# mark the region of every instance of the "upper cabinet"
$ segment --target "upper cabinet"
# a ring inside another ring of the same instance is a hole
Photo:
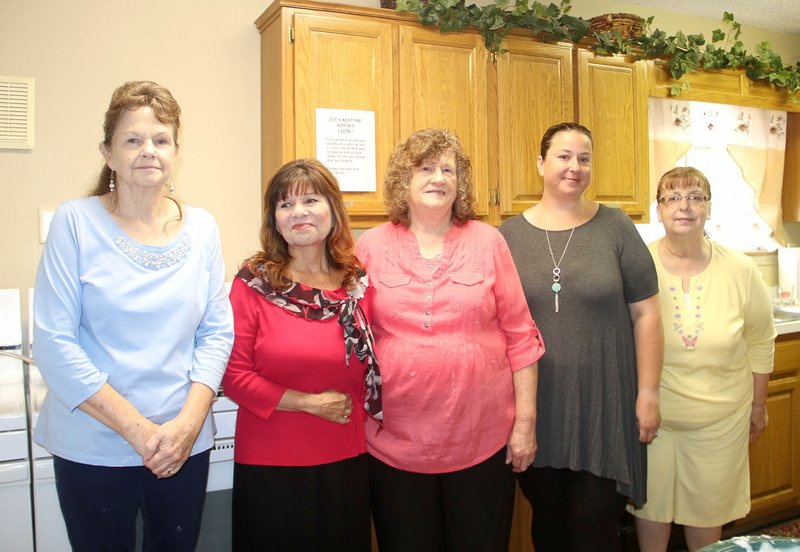
[[[637,222],[647,222],[649,207],[648,127],[646,69],[644,62],[637,62],[624,56],[600,56],[586,50],[578,50],[578,119],[585,126],[590,129],[593,135],[592,181],[586,193],[588,198],[604,203],[613,204],[623,209]]]
[[[495,216],[504,217],[520,213],[533,203],[541,199],[543,182],[536,165],[541,138],[547,128],[557,123],[575,120],[573,66],[573,47],[569,44],[547,44],[536,42],[527,37],[510,36],[504,42],[505,53],[498,55],[490,97],[493,102],[492,111],[497,150],[492,152],[492,158],[497,160],[492,172],[498,176],[491,206],[500,211]]]
[[[800,221],[800,113],[787,113],[786,145],[782,199],[783,221]]]
[[[774,86],[767,81],[752,82],[747,76],[744,70],[721,69],[715,70],[691,71],[678,81],[673,80],[665,61],[659,60],[649,60],[645,62],[647,67],[648,95],[655,97],[670,97],[670,89],[675,83],[684,84],[688,82],[689,86],[681,90],[680,99],[710,102],[779,110],[798,111],[800,107],[788,96],[785,89]]]
[[[487,54],[480,36],[473,33],[459,33],[443,34],[436,29],[424,28],[414,25],[399,26],[399,69],[400,141],[415,131],[426,128],[449,128],[456,132],[471,160],[477,214],[483,216],[488,215],[488,191],[489,171],[487,113]]]
[[[288,9],[276,14],[262,30],[262,146],[263,186],[281,164],[296,158],[316,156],[316,108],[326,108],[374,111],[375,117],[377,178],[381,181],[395,138],[393,28],[389,23],[370,18]],[[381,186],[373,193],[344,193],[351,214],[372,217],[383,217],[384,209]]]
[[[419,26],[414,16],[387,10],[313,2],[276,0],[257,21],[262,43],[262,187],[280,165],[295,158],[316,156],[316,108],[366,110],[375,112],[377,190],[373,192],[350,192],[343,194],[355,226],[368,226],[385,220],[381,186],[393,147],[416,130],[433,127],[451,128],[458,134],[472,162],[477,215],[494,225],[506,217],[517,214],[541,198],[542,182],[536,164],[541,136],[550,125],[578,119],[593,131],[595,143],[593,182],[588,192],[591,198],[620,206],[638,221],[647,216],[647,155],[646,100],[642,66],[626,59],[597,57],[571,44],[537,42],[525,34],[511,34],[504,42],[505,52],[492,59],[477,32],[442,33],[436,28]]]

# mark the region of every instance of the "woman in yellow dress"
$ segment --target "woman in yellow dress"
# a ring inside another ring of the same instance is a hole
[[[665,354],[660,391],[662,421],[658,436],[648,447],[647,504],[641,509],[628,508],[635,516],[640,549],[645,552],[666,550],[673,522],[683,525],[689,552],[719,540],[723,523],[746,516],[750,509],[748,444],[756,441],[767,424],[766,396],[769,374],[773,365],[775,331],[770,293],[752,258],[709,240],[704,233],[704,224],[709,217],[711,192],[709,182],[699,170],[689,167],[677,167],[662,175],[658,188],[658,215],[667,235],[649,246],[657,268],[665,333]]]

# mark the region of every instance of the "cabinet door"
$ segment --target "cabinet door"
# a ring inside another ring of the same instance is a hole
[[[767,406],[769,418],[769,424],[758,441],[750,449],[751,492],[752,510],[746,519],[749,520],[800,505],[800,427],[800,339],[789,339],[779,335],[775,351],[775,369],[770,378]]]
[[[500,211],[501,217],[517,214],[541,199],[543,182],[536,165],[541,138],[547,128],[561,122],[574,120],[572,45],[544,44],[525,38],[510,37],[505,41],[504,46],[508,51],[499,55],[497,62],[497,80],[498,162]]]
[[[350,216],[380,217],[385,213],[382,190],[383,178],[394,139],[392,29],[391,24],[375,20],[335,14],[323,15],[296,13],[294,17],[295,32],[294,89],[295,119],[295,157],[316,157],[316,108],[325,108],[374,111],[375,115],[376,178],[376,192],[351,192],[343,194]]]
[[[786,144],[782,199],[783,221],[800,222],[800,113],[787,113]]]
[[[474,33],[442,33],[438,31],[403,25],[400,29],[400,66],[399,93],[401,141],[413,132],[424,128],[450,128],[458,135],[471,161],[476,210],[479,215],[486,215],[488,211],[487,94],[486,74],[488,61],[482,38]]]
[[[593,135],[592,181],[586,193],[588,198],[620,207],[638,222],[647,222],[649,207],[648,193],[649,187],[646,69],[644,62],[635,62],[623,56],[600,56],[585,50],[578,50],[578,109],[580,122],[589,128]]]

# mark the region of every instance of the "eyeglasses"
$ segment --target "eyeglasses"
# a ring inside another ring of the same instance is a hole
[[[686,195],[674,194],[659,198],[657,201],[667,206],[679,205],[685,197],[690,205],[697,206],[703,205],[709,198],[705,195],[697,193],[690,193]]]

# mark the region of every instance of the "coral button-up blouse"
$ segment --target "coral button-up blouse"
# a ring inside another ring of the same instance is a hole
[[[388,223],[367,231],[357,242],[356,253],[364,263],[375,291],[373,307],[373,326],[383,383],[384,430],[378,433],[375,421],[367,421],[367,451],[382,461],[399,469],[423,473],[451,472],[473,466],[493,455],[507,443],[515,413],[512,373],[533,364],[544,352],[544,345],[527,306],[520,280],[505,240],[494,227],[471,220],[461,227],[454,226],[446,233],[442,255],[432,260],[422,258],[415,236],[405,226]]]

